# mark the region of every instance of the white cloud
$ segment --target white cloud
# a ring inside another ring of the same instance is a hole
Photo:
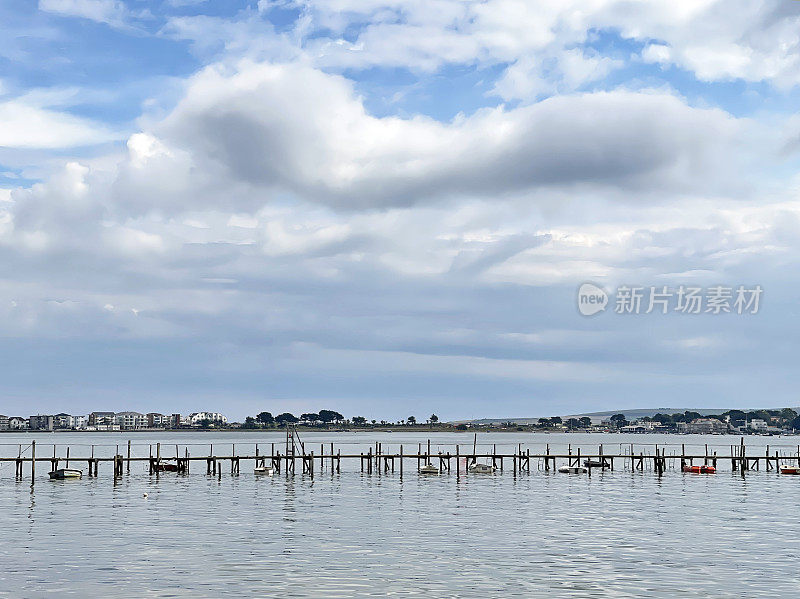
[[[113,133],[105,127],[93,121],[24,102],[18,99],[0,101],[0,147],[15,148],[34,148],[49,149],[66,148],[100,144],[117,138],[118,134]]]
[[[123,0],[39,0],[39,10],[50,12],[65,16],[70,16],[83,18],[98,22],[105,23],[117,26],[122,25],[129,13]]]

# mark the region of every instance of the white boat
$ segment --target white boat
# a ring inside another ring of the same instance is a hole
[[[558,472],[562,473],[573,474],[580,474],[585,473],[588,471],[586,467],[580,466],[562,466],[558,468]]]
[[[439,469],[435,466],[429,463],[420,468],[419,471],[420,474],[439,474]]]
[[[263,475],[272,476],[274,473],[274,468],[270,466],[256,466],[254,469],[254,473],[258,475]]]
[[[49,477],[52,479],[80,479],[82,476],[82,471],[78,469],[62,468],[49,472]]]
[[[491,466],[486,464],[476,463],[469,466],[468,470],[470,473],[483,474],[493,474],[495,469]]]

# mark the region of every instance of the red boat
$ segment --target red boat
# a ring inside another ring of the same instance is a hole
[[[798,475],[800,475],[800,467],[783,466],[780,469],[781,474]]]
[[[682,470],[686,473],[707,474],[712,474],[716,473],[716,468],[712,466],[702,465],[704,466],[693,466],[685,465]]]

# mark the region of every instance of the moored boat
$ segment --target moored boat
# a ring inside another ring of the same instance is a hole
[[[780,469],[781,474],[794,475],[800,475],[800,467],[788,466],[782,466]]]
[[[580,474],[585,473],[589,470],[585,467],[581,466],[562,466],[558,468],[558,472],[562,473],[573,474]]]
[[[274,473],[274,468],[270,466],[256,466],[254,469],[254,474],[272,476]]]
[[[178,468],[177,464],[169,463],[162,463],[156,465],[156,470],[162,472],[177,472]]]
[[[66,479],[80,479],[82,476],[82,471],[78,469],[63,468],[52,471],[48,473],[50,478],[59,480]]]
[[[588,468],[589,467],[603,467],[603,462],[596,460],[595,460],[588,459],[584,460],[584,466]]]
[[[494,469],[491,465],[476,463],[469,466],[468,470],[470,473],[485,474],[489,474],[494,473]]]
[[[714,466],[702,465],[693,466],[689,465],[684,465],[682,469],[683,473],[708,474],[716,474],[716,469]]]
[[[439,469],[435,466],[429,463],[420,468],[419,471],[420,474],[439,474]]]

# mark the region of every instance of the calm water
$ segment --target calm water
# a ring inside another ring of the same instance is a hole
[[[398,475],[361,474],[357,460],[342,463],[342,474],[318,473],[313,480],[306,476],[255,478],[250,464],[242,463],[241,476],[206,477],[204,464],[196,464],[190,476],[148,476],[144,464],[133,464],[130,475],[113,484],[110,464],[101,465],[99,478],[76,481],[48,481],[44,463],[32,494],[29,480],[14,482],[12,464],[0,466],[0,597],[78,596],[93,597],[256,597],[279,595],[295,597],[664,597],[797,597],[800,580],[796,564],[800,553],[800,478],[753,471],[745,478],[725,471],[713,476],[684,475],[671,469],[660,479],[651,472],[595,471],[591,478],[541,472],[534,463],[531,475],[461,476],[418,477],[410,460],[402,482]],[[734,437],[701,437],[493,434],[480,439],[504,448],[522,442],[533,451],[549,442],[554,450],[566,442],[593,452],[601,441],[608,452],[618,451],[621,443],[637,443],[636,453],[654,443],[682,443],[716,444],[720,455],[728,455]],[[160,441],[165,456],[176,442],[198,456],[208,452],[208,444],[237,444],[237,453],[245,453],[256,443],[280,442],[281,435],[213,434],[134,435],[134,455],[148,455],[150,442]],[[407,451],[430,436],[434,447],[472,446],[468,435],[335,434],[304,435],[307,445],[335,442],[344,453],[381,440],[386,448],[402,443]],[[68,442],[74,457],[94,443],[97,455],[112,454],[128,438],[114,434],[36,436],[38,455],[51,455],[54,441],[60,456]],[[796,451],[797,438],[746,438],[754,456],[768,443],[785,453]],[[31,436],[2,435],[0,454],[16,455],[19,443],[29,444]]]

